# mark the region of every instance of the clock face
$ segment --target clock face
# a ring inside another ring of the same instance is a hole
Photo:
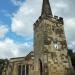
[[[58,43],[54,43],[54,48],[59,49],[61,49],[62,45],[61,46],[60,42],[56,42]]]
[[[54,48],[59,49],[59,45],[56,43],[55,45],[54,43]]]
[[[53,43],[54,48],[59,49],[61,48],[61,42],[56,38],[54,38]]]

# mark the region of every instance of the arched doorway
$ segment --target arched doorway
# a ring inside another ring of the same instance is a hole
[[[42,75],[43,70],[42,69],[42,62],[39,58],[40,68],[40,75]]]

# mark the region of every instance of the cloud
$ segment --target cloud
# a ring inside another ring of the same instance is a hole
[[[75,41],[75,33],[74,35],[75,31],[75,9],[74,11],[75,3],[74,5],[75,1],[75,0],[70,1],[72,0],[52,0],[54,1],[51,0],[51,4],[53,12],[54,15],[58,15],[60,18],[60,16],[64,18],[64,27],[67,41],[68,47],[69,48],[71,48],[74,52],[75,50],[74,46],[75,47],[74,43]]]
[[[27,0],[20,8],[17,12],[17,14],[16,12],[12,18],[12,22],[11,27],[12,25],[12,31],[19,35],[24,36],[33,36],[33,25],[36,20],[40,14],[39,14],[41,11],[40,7],[42,6],[40,6],[42,2],[38,0],[37,1],[33,0],[29,1],[31,0]],[[37,7],[37,11],[36,9]],[[40,2],[41,2],[41,3],[40,4]],[[38,4],[39,4],[39,5],[38,6]]]
[[[11,25],[11,29],[13,33],[14,32],[18,35],[24,36],[22,37],[28,36],[29,38],[33,36],[33,25],[36,20],[37,20],[41,13],[42,3],[43,0],[26,0],[23,4],[22,2],[22,6],[21,4],[19,10],[15,13],[14,14],[11,20],[12,21]],[[52,9],[54,15],[56,15],[60,16],[64,18],[65,25],[64,25],[67,41],[69,49],[70,48],[74,50],[75,52],[75,33],[74,35],[75,31],[75,10],[73,8],[75,7],[75,3],[74,5],[75,1],[74,0],[70,1],[72,0],[50,0],[51,5]],[[32,42],[27,42],[20,44],[18,44],[13,40],[9,38],[4,39],[6,40],[0,41],[0,57],[3,58],[8,58],[13,57],[24,56],[33,49],[33,47]],[[9,30],[6,26],[5,28],[5,25],[1,25],[3,26],[0,26],[0,37],[4,37],[5,35]],[[17,0],[12,0],[14,1],[13,3],[17,5],[17,1],[16,3]]]
[[[24,0],[11,0],[12,3],[17,6],[22,5],[22,1]]]
[[[6,26],[5,28],[5,25],[1,25],[0,28],[0,38],[3,38],[5,35],[9,30]]]
[[[24,36],[33,36],[33,24],[37,19],[40,15],[41,14],[42,2],[44,0],[27,0],[27,1],[22,4],[24,5],[21,5],[20,9],[15,14],[12,18],[12,31],[19,35]],[[74,40],[75,42],[75,37],[74,39],[75,33],[74,35],[75,31],[74,29],[75,27],[75,22],[74,24],[75,20],[75,9],[74,11],[75,3],[74,5],[75,1],[75,0],[70,1],[72,0],[50,0],[52,10],[54,15],[56,15],[60,17],[60,16],[64,18],[65,26],[64,24],[65,30],[67,41],[69,47],[71,42],[72,43]],[[71,48],[75,46],[73,44]]]
[[[75,18],[67,18],[69,19],[65,19],[65,27],[66,35],[67,39],[68,47],[75,51],[75,47],[74,49],[75,45],[75,42],[74,44],[75,40]]]
[[[22,44],[18,44],[11,39],[10,38],[6,38],[4,41],[0,41],[0,58],[6,58],[17,57],[24,56],[29,53],[32,49],[31,45],[32,47],[32,44],[28,44],[30,43],[26,42]]]

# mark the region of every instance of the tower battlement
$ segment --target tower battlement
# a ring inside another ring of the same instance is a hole
[[[39,25],[42,20],[45,20],[43,19],[49,20],[53,22],[58,23],[63,25],[64,23],[63,18],[62,17],[54,16],[48,16],[44,17],[40,16],[33,25],[34,25],[34,29],[36,29]]]
[[[64,24],[63,18],[62,17],[54,16],[53,19],[55,19],[58,23],[63,24]]]

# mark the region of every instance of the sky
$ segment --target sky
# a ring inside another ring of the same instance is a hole
[[[33,50],[33,25],[36,20],[37,20],[41,13],[42,5],[43,0],[0,0],[0,58],[10,58],[19,57],[26,56],[29,52]],[[64,19],[64,26],[65,32],[68,48],[73,49],[71,50],[75,51],[75,8],[74,10],[75,4],[74,5],[75,1],[75,0],[50,0],[50,4],[52,9],[53,15],[60,16],[58,17],[63,17]]]

